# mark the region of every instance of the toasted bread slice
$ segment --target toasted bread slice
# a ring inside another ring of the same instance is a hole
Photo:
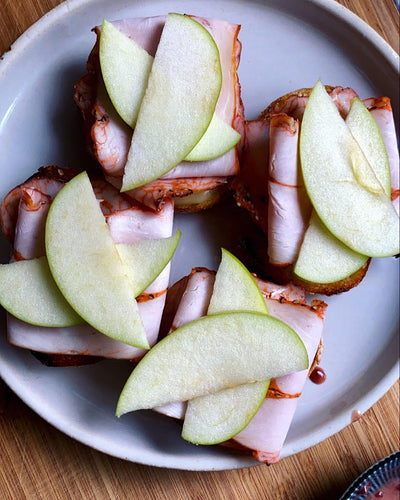
[[[247,123],[245,127],[252,127],[253,130],[245,129],[251,132],[262,128],[262,123],[265,123],[263,135],[258,134],[255,138],[258,143],[253,146],[259,150],[254,152],[249,151],[249,137],[246,136],[245,143],[247,147],[242,153],[242,169],[237,179],[231,184],[237,203],[249,211],[253,219],[261,228],[266,236],[268,223],[265,215],[268,211],[268,194],[265,188],[265,196],[261,199],[259,191],[260,177],[256,164],[269,161],[269,146],[268,129],[272,116],[283,114],[289,115],[300,122],[312,88],[301,88],[279,97],[263,110],[257,120]],[[309,293],[315,294],[330,295],[345,292],[358,285],[367,273],[370,259],[352,275],[337,282],[322,284],[304,281],[293,274],[293,263],[277,265],[271,262],[266,250],[268,243],[265,239],[258,236],[251,243],[251,259],[257,263],[257,273],[262,269],[263,278],[282,284],[292,282],[302,287]],[[326,90],[331,94],[343,116],[347,114],[351,100],[356,94],[352,89],[332,86],[325,86]],[[256,211],[252,209],[257,200],[259,206]],[[265,148],[259,145],[260,140],[265,141]],[[255,158],[261,152],[264,158]],[[246,154],[249,164],[246,169]],[[268,172],[263,172],[263,177],[267,176]],[[243,204],[242,199],[247,201]]]

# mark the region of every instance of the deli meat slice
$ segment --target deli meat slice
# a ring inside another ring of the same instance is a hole
[[[241,166],[240,173],[233,180],[231,185],[237,205],[247,210],[253,219],[262,229],[267,235],[268,227],[268,196],[267,187],[268,171],[269,137],[270,127],[268,121],[261,119],[245,121],[243,147],[241,154]]]
[[[268,171],[268,194],[269,198],[268,209],[268,255],[271,263],[278,266],[289,265],[296,260],[308,223],[311,212],[311,205],[302,180],[298,151],[298,145],[300,125],[299,121],[283,113],[272,115],[270,121],[270,149]]]
[[[39,173],[11,191],[5,198],[1,207],[3,231],[6,227],[8,237],[13,243],[13,251],[12,260],[31,259],[45,255],[44,240],[44,230],[47,213],[52,200],[68,179],[77,172],[48,167],[40,169]],[[8,314],[7,321],[8,340],[11,344],[35,351],[66,356],[75,355],[80,364],[78,355],[125,359],[135,359],[142,356],[146,351],[122,343],[103,335],[87,324],[62,328],[39,327],[25,323]],[[108,224],[114,241],[121,243],[130,243],[138,240],[169,237],[172,233],[173,215],[173,201],[168,201],[158,213],[136,206],[129,197],[119,193],[114,187],[102,179],[96,177],[91,179],[92,185]],[[157,339],[169,280],[170,266],[169,263],[155,281],[137,298],[139,309],[150,345],[154,344]]]
[[[130,145],[132,130],[119,117],[109,99],[102,80],[98,54],[100,27],[95,27],[97,41],[88,59],[88,74],[81,78],[76,85],[75,100],[84,117],[90,148],[102,168],[105,175],[118,178],[122,177]],[[240,133],[243,134],[243,107],[240,96],[240,86],[237,74],[241,50],[241,44],[237,38],[241,26],[224,21],[191,16],[205,27],[212,35],[219,49],[223,78],[221,92],[216,107],[216,114]],[[239,170],[238,148],[234,148],[219,158],[207,161],[191,162],[182,162],[160,179],[169,181],[168,192],[162,193],[163,185],[157,185],[157,196],[139,199],[153,209],[158,207],[157,201],[171,196],[171,190],[175,197],[209,190],[209,183],[204,184],[197,182],[199,178],[212,178],[220,183],[226,183],[228,178],[237,174]],[[114,21],[114,25],[144,48],[150,55],[154,56],[165,21],[165,15],[145,18],[137,18]],[[190,189],[183,195],[181,189],[174,190],[174,179],[178,184],[183,178]],[[137,190],[129,193],[136,199]]]
[[[375,120],[380,131],[387,150],[390,165],[392,189],[391,196],[392,202],[398,214],[400,213],[400,208],[399,204],[400,198],[400,177],[399,154],[395,124],[390,99],[387,97],[381,97],[379,98],[368,98],[363,100],[364,105],[368,108],[371,114]]]
[[[170,293],[179,293],[180,297],[172,322],[169,328],[169,333],[184,325],[201,317],[206,315],[213,289],[216,274],[204,268],[194,268],[188,277],[185,287],[183,291],[179,288],[175,291],[173,286]],[[185,414],[187,402],[175,402],[155,408],[154,410],[165,415],[176,418],[183,419]]]
[[[277,99],[262,112],[259,118],[245,123],[245,134],[241,156],[241,171],[231,184],[237,204],[248,211],[267,237],[265,257],[256,256],[263,267],[262,271],[267,278],[284,283],[291,281],[299,282],[292,272],[311,214],[311,205],[302,180],[298,147],[298,138],[301,131],[301,123],[311,89],[300,89]],[[394,119],[389,97],[363,99],[364,103],[377,123],[388,152],[392,183],[391,196],[394,207],[399,213],[399,154]],[[331,284],[323,285],[302,282],[309,292],[329,295],[347,290],[358,284],[364,277],[368,268],[368,263],[348,278]],[[349,112],[352,99],[358,95],[352,88],[336,87],[326,87],[341,116],[345,119]]]
[[[259,461],[265,463],[272,463],[277,462],[305,383],[308,375],[308,369],[271,380],[270,387],[266,397],[260,408],[248,426],[231,440],[224,444],[248,450]],[[270,314],[286,323],[296,331],[303,341],[307,350],[311,366],[320,345],[325,314],[327,305],[323,301],[313,300],[309,306],[306,301],[306,296],[303,289],[294,285],[281,286],[256,278],[257,283],[264,296]],[[194,268],[186,281],[184,291],[180,285],[176,291],[179,295],[180,301],[175,307],[175,313],[170,327],[171,331],[206,314],[212,293],[216,273],[203,268]],[[175,402],[170,404],[155,408],[156,411],[175,418],[183,419],[186,411],[186,402]]]
[[[308,376],[308,369],[303,371],[272,379],[266,397],[257,413],[245,429],[240,432],[233,440],[252,451],[253,455],[258,461],[269,464],[277,462],[296,410],[297,404]],[[271,315],[285,322],[296,331],[304,343],[308,353],[310,368],[318,349],[321,339],[326,308],[326,304],[320,301],[312,301],[311,306],[297,304],[293,302],[284,302],[274,299],[266,299],[268,308]]]
[[[256,209],[256,219],[268,237],[268,255],[270,264],[279,267],[292,265],[295,261],[311,214],[311,205],[301,177],[298,142],[302,119],[308,99],[309,89],[303,89],[282,97],[273,103],[263,112],[258,120],[246,123],[244,144],[245,148],[242,155],[242,162],[239,180],[243,179],[238,185],[234,180],[233,187],[236,199],[240,201],[238,188],[245,186],[249,202],[243,208],[251,208],[253,202]],[[350,108],[351,99],[357,95],[353,89],[340,87],[329,87],[330,95],[342,116],[346,116]],[[264,204],[260,203],[262,196],[260,192],[264,192]],[[256,178],[251,178],[251,171],[255,171]]]

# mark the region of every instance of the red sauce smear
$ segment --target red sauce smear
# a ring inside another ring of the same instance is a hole
[[[324,370],[319,366],[316,366],[312,371],[309,378],[313,383],[318,384],[322,384],[326,379],[326,374]]]
[[[272,379],[269,387],[267,393],[266,398],[277,399],[289,399],[296,398],[300,397],[301,393],[299,393],[291,394],[283,392],[278,386],[275,379]]]
[[[167,290],[166,289],[159,292],[147,293],[143,293],[139,295],[136,299],[138,303],[142,302],[146,302],[154,299],[164,294]]]
[[[371,487],[371,485],[368,481],[365,485],[361,486],[361,487],[357,492],[358,496],[359,495],[367,494],[369,491]]]
[[[269,176],[268,179],[268,181],[272,182],[278,185],[280,185],[286,187],[297,189],[303,188],[305,186],[299,185],[294,185],[288,184],[281,182],[274,178]]]
[[[399,498],[400,487],[400,483],[398,479],[393,479],[395,480],[391,480],[380,488],[377,492],[371,493],[365,498],[369,499],[367,500],[375,498],[381,498],[389,500],[397,500]]]
[[[360,411],[356,410],[353,410],[351,416],[351,423],[353,423],[357,421],[361,418],[362,415]]]
[[[14,259],[17,261],[20,261],[25,260],[25,259],[20,252],[19,252],[14,249],[13,252]]]

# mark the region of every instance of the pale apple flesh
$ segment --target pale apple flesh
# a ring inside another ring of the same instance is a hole
[[[308,369],[275,379],[272,385],[272,390],[263,401],[260,408],[245,428],[231,439],[251,451],[254,457],[261,462],[270,463],[278,461],[280,452],[294,415],[301,391],[306,380]],[[291,326],[302,339],[308,351],[310,363],[314,358],[323,328],[326,305],[320,301],[307,306],[305,293],[302,288],[292,285],[278,285],[256,278],[257,283],[261,290],[267,302],[270,314],[280,319]],[[212,292],[212,287],[202,285],[207,279],[211,282],[215,279],[214,273],[206,269],[199,270],[193,269],[183,290],[178,287],[175,293],[181,298],[175,317],[171,319],[172,325],[179,325],[194,319],[191,313],[192,309],[191,305],[200,303],[207,304],[210,300]],[[175,418],[185,419],[186,404],[179,402],[156,408],[156,410]],[[224,425],[223,419],[228,414],[222,414],[220,419],[210,407],[210,423],[220,422],[204,435],[204,443],[208,442],[207,435],[215,436],[215,429],[220,430]],[[202,412],[195,422],[200,428],[204,423],[204,430],[207,424],[206,415]],[[198,308],[197,314],[205,314],[206,308]],[[282,397],[273,397],[276,390],[281,391]],[[199,279],[192,279],[198,275]]]
[[[389,160],[384,141],[377,125],[372,115],[361,101],[357,98],[353,98],[349,113],[346,118],[345,122],[364,154],[386,194],[390,199],[391,191],[391,174]]]
[[[384,257],[399,254],[399,219],[386,193],[361,149],[321,83],[319,81],[311,93],[303,118],[300,140],[300,151],[302,171],[307,192],[318,215],[330,232],[354,251],[370,257]]]
[[[399,150],[394,115],[390,98],[386,96],[364,99],[363,103],[367,108],[374,119],[379,129],[389,159],[391,179],[391,199],[397,213],[400,214],[400,185]]]
[[[334,236],[329,231],[319,218],[315,212],[313,212],[300,249],[299,254],[293,269],[295,275],[308,282],[324,284],[338,282],[350,276],[363,266],[367,262],[368,257],[353,251]]]
[[[115,108],[121,117],[131,128],[135,126],[141,103],[146,90],[148,80],[154,58],[149,54],[137,43],[122,32],[110,22],[104,19],[101,30],[99,49],[99,57],[103,79],[109,96]],[[240,134],[218,116],[214,114],[206,131],[194,148],[184,160],[191,161],[204,161],[218,157],[233,148],[241,138]]]
[[[269,386],[269,380],[243,385],[190,400],[187,405],[182,433],[183,438],[193,443],[200,444],[216,444],[228,440],[240,432],[254,416],[264,399]],[[222,248],[222,258],[215,279],[214,286],[207,314],[216,314],[224,312],[245,310],[268,314],[267,306],[260,289],[252,275],[236,257],[226,250]]]
[[[154,280],[139,300],[138,306],[149,344],[153,346],[157,339],[169,280],[169,265],[156,277],[165,258],[165,252],[171,245],[171,239],[173,216],[173,202],[166,203],[160,212],[153,213],[133,205],[109,185],[100,179],[92,177],[91,182],[97,198],[107,215],[107,223],[114,241],[126,243],[130,249],[145,238],[152,240],[146,251],[152,251],[152,255],[147,255],[148,267],[143,268],[143,261],[129,261],[134,278],[142,280],[142,274],[154,273]],[[24,322],[9,313],[7,317],[7,336],[10,343],[21,348],[58,355],[74,355],[77,363],[89,356],[99,356],[108,358],[132,360],[144,356],[145,350],[122,343],[102,334],[87,324],[61,327],[37,326],[27,323],[33,318],[28,318],[24,309]],[[28,213],[33,217],[26,219],[25,211],[21,211],[21,198],[17,220],[15,222],[15,235],[20,235],[14,239],[14,252],[31,259],[42,256],[45,251],[44,233],[47,211],[35,210]],[[51,172],[42,170],[40,179],[35,179],[36,187],[44,190],[50,186]],[[41,311],[50,309],[46,299],[54,300],[53,295],[46,292],[44,304],[36,293],[31,300]],[[38,322],[45,324],[46,314],[39,316]],[[63,296],[63,308],[72,310]],[[53,185],[51,195],[55,196],[57,187]],[[62,189],[66,182],[60,182],[58,187]],[[57,176],[64,173],[57,168]],[[49,196],[42,195],[50,204]],[[33,182],[31,177],[27,182]],[[37,243],[32,247],[32,241]],[[32,210],[32,206],[26,208]]]
[[[195,161],[204,161],[216,158],[222,155],[234,147],[239,142],[241,135],[234,129],[214,113],[210,123],[206,131],[194,148],[190,152],[185,158],[186,161],[194,162]]]
[[[101,34],[101,26],[97,26],[94,30],[97,36],[97,40],[90,57],[91,66],[86,74],[75,85],[74,100],[82,112],[86,130],[87,146],[92,151],[104,172],[121,185],[124,168],[126,163],[133,130],[119,117],[107,95],[102,80],[98,58],[98,50]],[[166,198],[172,196],[177,199],[189,193],[200,193],[226,184],[226,177],[236,175],[239,170],[238,148],[234,147],[224,154],[211,160],[194,162],[183,162],[168,172],[169,181],[160,183],[144,196],[141,188],[132,191],[128,194],[152,209],[158,210]],[[240,25],[217,19],[191,16],[210,32],[218,47],[223,75],[221,91],[215,109],[215,114],[232,127],[241,132],[244,119],[242,102],[240,98],[240,87],[237,72],[240,60],[241,45],[238,39]],[[165,15],[140,18],[126,18],[112,22],[120,31],[135,41],[151,55],[155,55],[159,39],[165,23]],[[205,207],[190,202],[190,211]],[[181,209],[186,209],[185,199],[180,202]],[[182,177],[186,177],[183,190]],[[190,177],[188,177],[188,166],[190,166]],[[93,123],[93,115],[96,119]]]
[[[269,385],[269,380],[237,386],[197,398],[188,402],[182,432],[182,438],[195,444],[211,445],[220,443],[228,440],[239,433],[251,420],[257,412],[265,398]]]
[[[0,304],[11,314],[19,319],[31,324],[49,327],[62,327],[82,324],[84,320],[68,304],[55,283],[49,269],[46,257],[34,259],[18,261],[7,264],[0,265]]]
[[[253,450],[253,455],[258,461],[270,464],[278,461],[280,453],[293,420],[297,406],[301,401],[301,393],[307,380],[309,369],[271,380],[270,392],[264,400],[260,408],[246,428],[234,437],[234,441],[241,445]],[[281,302],[278,298],[274,300],[267,299],[268,307],[271,315],[280,319],[295,329],[306,347],[311,365],[315,357],[323,330],[326,305],[320,301],[310,307],[305,304],[299,304],[295,296]],[[277,395],[282,397],[274,397],[274,390]]]
[[[139,347],[149,348],[146,335],[132,288],[106,222],[92,188],[87,174],[84,172],[71,179],[58,194],[51,205],[46,223],[46,252],[51,272],[59,288],[67,300],[79,315],[100,332],[122,342]]]
[[[135,126],[140,106],[142,100],[146,89],[148,77],[150,73],[153,62],[153,57],[148,54],[141,46],[124,34],[110,22],[103,20],[101,31],[99,47],[99,57],[103,79],[109,96],[115,108],[123,120],[131,127]]]
[[[127,275],[131,283],[136,298],[139,295],[148,287],[167,265],[172,258],[178,245],[182,233],[178,230],[173,237],[161,239],[147,239],[128,244],[119,243],[115,245],[125,267]]]
[[[48,327],[66,327],[83,324],[84,320],[74,311],[56,285],[49,268],[46,257],[43,257],[13,262],[9,264],[0,265],[0,304],[12,315],[29,324]],[[150,240],[142,240],[129,244],[115,244],[129,278],[135,297],[141,294],[156,278],[170,261],[178,245],[181,234],[178,230],[173,237]]]
[[[116,412],[117,416],[139,409],[152,408],[175,401],[183,401],[231,387],[255,381],[264,381],[269,378],[304,369],[308,364],[308,357],[302,342],[294,331],[282,322],[264,314],[245,312],[234,312],[203,317],[178,329],[156,344],[145,356],[136,367],[124,387],[119,399]]]
[[[304,237],[294,269],[294,273],[302,279],[314,283],[333,283],[343,280],[357,272],[368,260],[367,256],[355,252],[335,237],[320,220],[314,211]],[[351,100],[350,110],[345,121],[365,156],[388,197],[391,191],[390,168],[385,146],[378,128],[371,114],[361,101],[356,97]]]
[[[208,315],[218,313],[234,311],[251,311],[268,314],[268,310],[262,294],[254,278],[242,263],[233,254],[222,248],[222,258],[216,275],[214,287],[207,313]]]
[[[293,272],[302,279],[314,283],[332,283],[341,281],[357,272],[367,262],[368,257],[353,251],[332,235],[325,225],[321,222],[316,213],[313,212],[306,232],[301,247]],[[377,178],[389,198],[391,190],[391,183],[390,168],[385,146],[381,135],[373,117],[361,101],[356,97],[351,100],[350,110],[345,121],[350,130],[369,162]]]
[[[176,14],[168,14],[149,77],[145,94],[142,101],[125,168],[122,191],[126,191],[142,185],[160,177],[181,162],[197,144],[210,124],[221,88],[222,75],[218,49],[211,35],[201,24],[187,16]]]

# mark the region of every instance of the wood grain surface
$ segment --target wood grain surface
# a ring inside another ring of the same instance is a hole
[[[107,456],[71,439],[48,424],[21,402],[0,380],[0,499],[170,499],[281,500],[323,500],[338,499],[347,486],[364,470],[378,460],[399,449],[399,383],[395,384],[375,405],[355,422],[324,442],[272,466],[258,466],[241,470],[214,472],[193,472],[154,468],[131,463]],[[20,34],[47,11],[59,4],[60,0],[0,0],[0,54],[7,50]],[[339,0],[341,4],[353,11],[372,26],[395,50],[399,51],[399,16],[393,0]]]

